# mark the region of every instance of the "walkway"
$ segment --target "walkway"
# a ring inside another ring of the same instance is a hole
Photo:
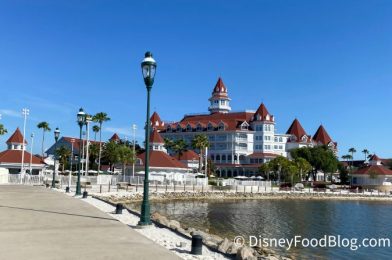
[[[88,204],[82,201],[42,187],[37,187],[13,185],[0,185],[0,249],[1,259],[38,259],[42,260],[53,259],[179,259],[175,254],[156,244],[135,231]]]

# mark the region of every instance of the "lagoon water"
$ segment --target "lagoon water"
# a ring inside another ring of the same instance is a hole
[[[342,239],[358,239],[357,245],[361,244],[363,238],[389,238],[392,242],[392,203],[384,202],[360,201],[301,200],[241,200],[203,201],[180,201],[152,202],[151,212],[158,211],[171,219],[175,219],[186,225],[203,230],[207,229],[211,233],[232,239],[240,235],[248,239],[250,235],[260,238],[277,239],[282,238],[289,239],[298,236],[305,238],[322,238],[326,235],[340,236],[342,242],[348,242]],[[274,249],[284,254],[293,256],[297,259],[392,259],[392,247],[376,248],[368,248],[360,247],[356,250],[351,250],[343,247],[339,248],[306,248],[299,246],[290,250],[278,247]],[[131,207],[139,207],[139,204],[132,204]]]

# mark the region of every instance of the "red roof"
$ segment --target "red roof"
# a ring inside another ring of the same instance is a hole
[[[254,113],[248,112],[234,112],[232,113],[217,113],[202,115],[189,115],[184,117],[180,122],[181,125],[184,129],[188,123],[193,123],[195,126],[199,123],[206,125],[209,123],[215,124],[215,126],[219,125],[222,121],[226,126],[225,130],[234,130],[238,128],[240,122],[246,121],[250,121]]]
[[[164,140],[155,128],[150,136],[150,140],[148,140],[152,143],[164,143]]]
[[[174,168],[187,168],[186,166],[175,158],[170,156],[162,151],[158,151],[150,150],[149,159],[150,157],[150,162],[149,162],[151,167]],[[142,161],[144,165],[145,156],[145,152],[139,155],[138,154],[138,158],[142,160]]]
[[[22,157],[22,150],[7,150],[0,153],[0,163],[21,163]],[[33,155],[32,158],[32,163],[35,164],[44,164],[44,162],[40,158]],[[24,154],[24,163],[28,164],[29,162],[30,164],[30,158],[31,154],[29,152],[25,151]]]
[[[60,138],[59,142],[62,141],[68,142],[70,144],[72,143],[72,139],[74,139],[74,143],[73,145],[74,149],[79,150],[80,139],[79,138],[67,137],[64,136]],[[95,144],[99,145],[99,143],[101,142],[97,141],[90,140],[90,144]],[[83,139],[82,141],[83,141],[86,146],[86,140]],[[101,143],[104,144],[104,142]]]
[[[227,89],[223,82],[223,81],[220,76],[214,88],[212,93],[213,95],[218,94],[219,94],[225,97],[227,96]]]
[[[323,126],[324,125],[320,125],[320,126],[317,130],[314,136],[313,135],[313,140],[318,143],[324,144],[325,145],[326,145],[333,141],[332,140],[328,134]]]
[[[23,136],[20,130],[19,129],[18,127],[15,131],[10,137],[7,141],[6,143],[8,144],[9,143],[13,143],[22,144],[23,142]],[[27,144],[27,142],[25,139],[25,144]]]
[[[267,153],[258,152],[248,155],[249,158],[264,158],[268,157],[268,158],[272,157],[276,157],[279,155],[272,153]]]
[[[114,141],[115,142],[120,141],[120,138],[117,133],[112,134],[114,135],[108,140],[110,141]]]
[[[157,129],[159,130],[163,130],[164,124],[164,123],[161,119],[158,113],[156,112],[154,112],[150,118],[151,123],[150,123],[152,127]]]
[[[287,130],[286,134],[294,135],[297,139],[297,142],[301,142],[303,136],[308,136],[307,141],[310,141],[310,136],[307,135],[307,134],[298,120],[299,119],[295,119],[292,123],[288,130]]]
[[[192,150],[186,150],[186,152],[185,150],[181,156],[180,156],[179,160],[182,161],[186,161],[199,160],[199,155]]]
[[[262,102],[259,107],[255,113],[253,118],[254,120],[267,121],[272,121],[273,117],[268,111],[266,107]],[[267,116],[269,116],[269,119],[267,119]]]
[[[379,175],[392,175],[392,170],[389,169],[383,166],[379,165],[371,165],[359,169],[355,172],[352,174],[369,174],[373,173]]]
[[[373,155],[372,156],[369,161],[380,161],[381,163],[381,159],[375,154]]]

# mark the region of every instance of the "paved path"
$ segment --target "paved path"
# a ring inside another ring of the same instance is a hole
[[[11,185],[0,185],[0,258],[9,260],[16,259],[42,260],[51,259],[150,259],[179,259],[175,254],[160,246],[128,227],[88,204],[82,201],[42,187],[38,187]]]

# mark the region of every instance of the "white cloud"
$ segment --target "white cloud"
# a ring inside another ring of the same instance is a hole
[[[13,117],[22,118],[22,111],[18,111],[6,109],[0,109],[0,113],[3,117],[6,116]]]

